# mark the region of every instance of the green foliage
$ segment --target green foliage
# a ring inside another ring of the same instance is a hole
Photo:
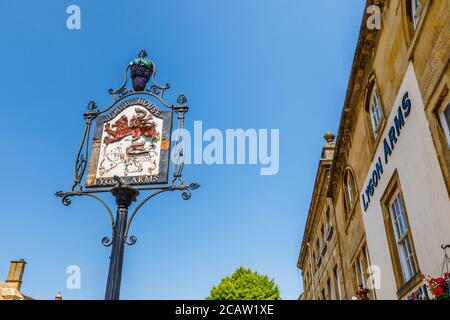
[[[280,291],[278,286],[273,279],[271,280],[266,276],[261,275],[247,268],[240,267],[230,276],[223,278],[219,284],[211,289],[210,296],[205,299],[210,300],[280,300]]]
[[[137,64],[143,66],[148,69],[150,69],[153,65],[151,61],[147,59],[139,58],[135,58],[130,64],[130,65]]]

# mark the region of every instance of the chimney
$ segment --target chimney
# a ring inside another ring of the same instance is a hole
[[[26,263],[24,259],[19,259],[21,260],[17,260],[11,261],[7,279],[6,282],[7,283],[9,287],[13,287],[14,288],[20,292],[25,266]]]
[[[323,160],[332,160],[333,158],[335,146],[334,138],[335,140],[335,134],[331,132],[326,132],[324,135],[324,139],[327,141],[323,148],[322,152],[321,157]]]

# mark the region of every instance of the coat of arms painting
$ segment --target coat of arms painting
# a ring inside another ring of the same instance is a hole
[[[86,184],[87,187],[108,186],[115,185],[117,182],[115,177],[119,177],[124,184],[135,185],[162,183],[167,183],[170,147],[170,133],[172,125],[172,111],[163,112],[148,100],[140,98],[125,101],[104,116],[97,118]]]

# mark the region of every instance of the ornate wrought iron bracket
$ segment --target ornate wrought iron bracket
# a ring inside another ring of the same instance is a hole
[[[447,253],[446,249],[449,248],[450,248],[450,244],[446,244],[448,245],[441,245],[441,249],[442,248],[444,252],[444,257],[441,272],[442,275],[444,275],[444,270],[445,268],[446,272],[449,272],[450,268],[450,258]],[[450,291],[450,288],[449,289]]]
[[[175,185],[163,186],[135,187],[129,187],[139,192],[142,191],[153,191],[142,200],[134,209],[126,224],[124,240],[126,244],[131,245],[135,244],[138,239],[134,236],[128,237],[128,233],[132,222],[136,214],[147,201],[159,194],[169,191],[181,191],[183,200],[189,200],[191,196],[191,191],[199,188],[201,186],[196,183],[192,183],[189,185],[185,185],[173,186]],[[115,221],[113,213],[111,209],[102,198],[95,193],[112,193],[114,188],[107,188],[109,189],[88,190],[68,191],[70,192],[59,191],[55,193],[55,196],[60,197],[64,206],[69,206],[72,202],[71,198],[75,196],[86,196],[95,199],[102,204],[102,206],[106,209],[111,222],[112,229],[113,227],[114,229]],[[102,237],[101,243],[108,248],[111,245],[112,241],[110,237]]]

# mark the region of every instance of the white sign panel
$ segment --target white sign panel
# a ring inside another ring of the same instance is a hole
[[[113,177],[119,177],[123,182],[131,185],[142,184],[167,183],[168,162],[172,113],[162,111],[149,101],[140,98],[126,101],[104,116],[98,118],[95,133],[87,182],[87,187],[98,186],[110,186],[118,183]]]

